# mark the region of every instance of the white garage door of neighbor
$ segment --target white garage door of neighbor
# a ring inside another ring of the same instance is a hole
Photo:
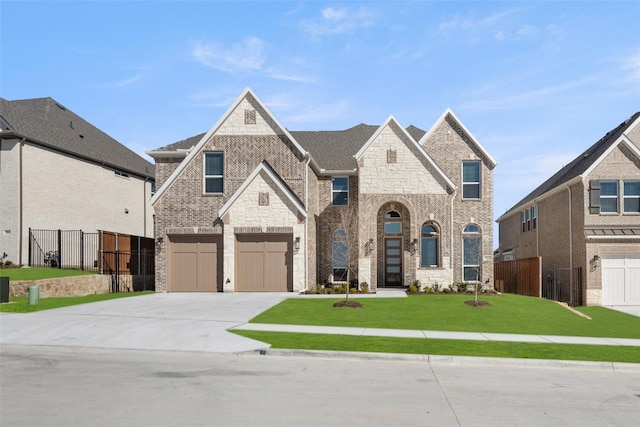
[[[602,255],[602,305],[640,305],[640,253],[611,253]]]

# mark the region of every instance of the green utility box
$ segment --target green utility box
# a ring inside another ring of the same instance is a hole
[[[9,277],[0,277],[0,303],[8,303],[9,301]]]
[[[30,286],[28,289],[28,305],[34,305],[38,304],[39,300],[39,287],[37,286]]]

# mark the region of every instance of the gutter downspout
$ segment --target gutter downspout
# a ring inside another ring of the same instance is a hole
[[[305,219],[305,289],[308,290],[309,288],[309,283],[308,279],[309,275],[309,264],[308,266],[309,258],[309,250],[308,227],[308,220],[309,222],[308,215]],[[309,212],[308,196],[309,182],[308,184],[309,174],[309,166],[311,161],[311,157],[309,152],[306,153],[307,158],[307,162],[305,168],[305,208],[307,209],[307,213]]]
[[[454,189],[451,199],[450,208],[450,269],[453,270],[454,247],[454,234],[453,230],[454,226],[453,224],[454,220],[454,201],[457,193],[457,189]]]
[[[569,264],[570,292],[570,303],[573,304],[573,288],[574,284],[573,273],[573,243],[572,239],[573,235],[572,230],[572,193],[571,188],[567,184],[568,196],[569,230]]]
[[[26,138],[23,137],[19,144],[19,228],[18,226],[19,234],[18,263],[18,265],[23,265],[22,249],[23,251],[23,174],[23,148]]]

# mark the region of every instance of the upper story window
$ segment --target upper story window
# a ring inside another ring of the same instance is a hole
[[[600,213],[618,213],[618,181],[600,181]]]
[[[462,178],[463,183],[462,198],[465,199],[479,199],[481,194],[480,183],[480,161],[463,161]]]
[[[640,213],[640,181],[623,181],[623,213]]]
[[[433,224],[423,224],[421,231],[421,254],[420,261],[421,267],[438,267],[438,230]]]
[[[348,205],[349,193],[349,177],[332,177],[332,188],[331,192],[332,200],[332,205],[337,206],[344,205]]]
[[[384,234],[402,234],[402,219],[400,214],[396,211],[391,210],[385,214],[384,227]]]
[[[204,192],[208,194],[224,193],[224,156],[222,152],[208,152],[204,154]]]
[[[521,212],[521,230],[523,233],[529,231],[537,229],[537,206],[535,205],[528,208]]]

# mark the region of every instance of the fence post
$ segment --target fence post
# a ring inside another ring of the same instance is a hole
[[[83,272],[84,270],[84,234],[82,230],[80,230],[80,268]]]
[[[60,229],[58,229],[58,252],[59,256],[58,263],[58,268],[61,269],[62,267],[62,260],[63,256],[62,249],[62,230]]]
[[[28,266],[31,267],[32,265],[32,239],[33,239],[32,235],[32,231],[31,227],[29,227],[29,231],[28,250]]]

